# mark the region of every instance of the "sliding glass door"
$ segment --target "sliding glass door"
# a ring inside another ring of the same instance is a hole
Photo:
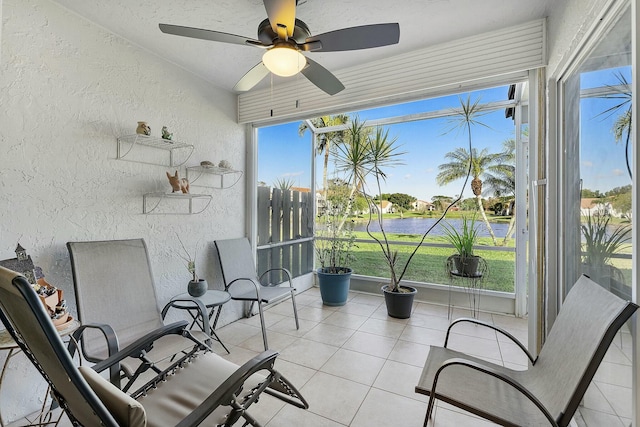
[[[607,290],[626,300],[632,299],[632,195],[634,191],[632,172],[633,149],[631,127],[632,88],[631,83],[631,20],[630,7],[617,7],[594,33],[584,52],[576,58],[572,66],[559,82],[562,119],[560,129],[561,143],[559,149],[558,228],[560,233],[558,262],[559,282],[558,295],[560,302],[581,274],[586,274]],[[615,341],[596,376],[580,411],[586,425],[630,425],[633,411],[632,390],[632,343],[630,328],[625,327]]]

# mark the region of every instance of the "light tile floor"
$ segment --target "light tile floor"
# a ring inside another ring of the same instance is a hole
[[[322,305],[318,287],[297,295],[300,329],[296,331],[291,302],[286,301],[265,311],[270,348],[281,352],[275,365],[301,392],[310,403],[309,410],[298,409],[269,396],[263,396],[251,412],[265,427],[422,426],[428,397],[415,393],[414,389],[429,351],[429,345],[442,345],[449,322],[446,307],[416,301],[411,318],[403,320],[388,317],[382,296],[350,292],[348,304],[341,307],[329,307]],[[622,333],[614,342],[584,399],[576,424],[580,426],[629,426],[631,417],[630,360],[631,339],[628,333]],[[526,369],[527,358],[514,345],[493,331],[472,325],[466,325],[455,329],[450,338],[450,347],[513,368]],[[259,318],[255,316],[225,326],[218,330],[218,335],[231,351],[229,355],[218,345],[216,352],[240,365],[263,350]],[[492,424],[444,403],[438,402],[430,427],[480,427]],[[527,343],[527,320],[501,315],[480,313],[480,318],[505,328],[523,342]],[[454,318],[471,315],[469,310],[454,309]],[[11,427],[25,425],[23,419]]]

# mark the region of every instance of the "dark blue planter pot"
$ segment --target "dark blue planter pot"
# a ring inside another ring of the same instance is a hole
[[[341,306],[345,304],[347,300],[350,283],[350,278],[352,273],[352,269],[348,268],[346,273],[324,273],[320,267],[317,271],[318,281],[323,302],[324,305],[331,306]]]
[[[392,292],[388,290],[388,285],[381,287],[384,294],[388,315],[395,318],[405,319],[410,317],[412,311],[414,298],[417,292],[417,289],[409,286],[399,286],[405,292]]]

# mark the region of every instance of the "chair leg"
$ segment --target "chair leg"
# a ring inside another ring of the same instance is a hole
[[[248,318],[252,317],[253,315],[253,307],[255,303],[255,301],[251,301],[251,302],[252,303],[248,304],[248,308],[246,308],[245,313],[245,317]]]
[[[297,313],[297,309],[295,299],[295,291],[293,290],[291,290],[291,295],[293,307],[295,321],[296,323],[296,329],[299,330],[299,322]]]
[[[258,303],[258,307],[261,324],[262,334],[263,336],[263,340],[265,351],[268,350],[267,336],[265,324],[264,315],[262,305],[261,303]]]
[[[432,390],[428,404],[427,412],[425,417],[424,426],[425,427],[427,427],[429,419],[432,417],[433,410],[435,405],[435,394]]]

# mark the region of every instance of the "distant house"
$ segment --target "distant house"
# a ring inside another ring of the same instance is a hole
[[[432,202],[420,200],[417,200],[411,204],[414,210],[421,211],[435,211],[435,207]]]
[[[620,217],[621,213],[617,212],[612,206],[610,202],[607,201],[600,198],[582,198],[580,202],[580,210],[582,216],[609,216]]]
[[[311,191],[311,189],[306,187],[291,187],[290,190],[292,191],[296,191],[302,193],[307,193]]]
[[[393,207],[393,203],[389,201],[385,200],[384,200],[379,203],[374,203],[372,207],[373,210],[379,209],[383,214],[392,213],[396,210]]]

